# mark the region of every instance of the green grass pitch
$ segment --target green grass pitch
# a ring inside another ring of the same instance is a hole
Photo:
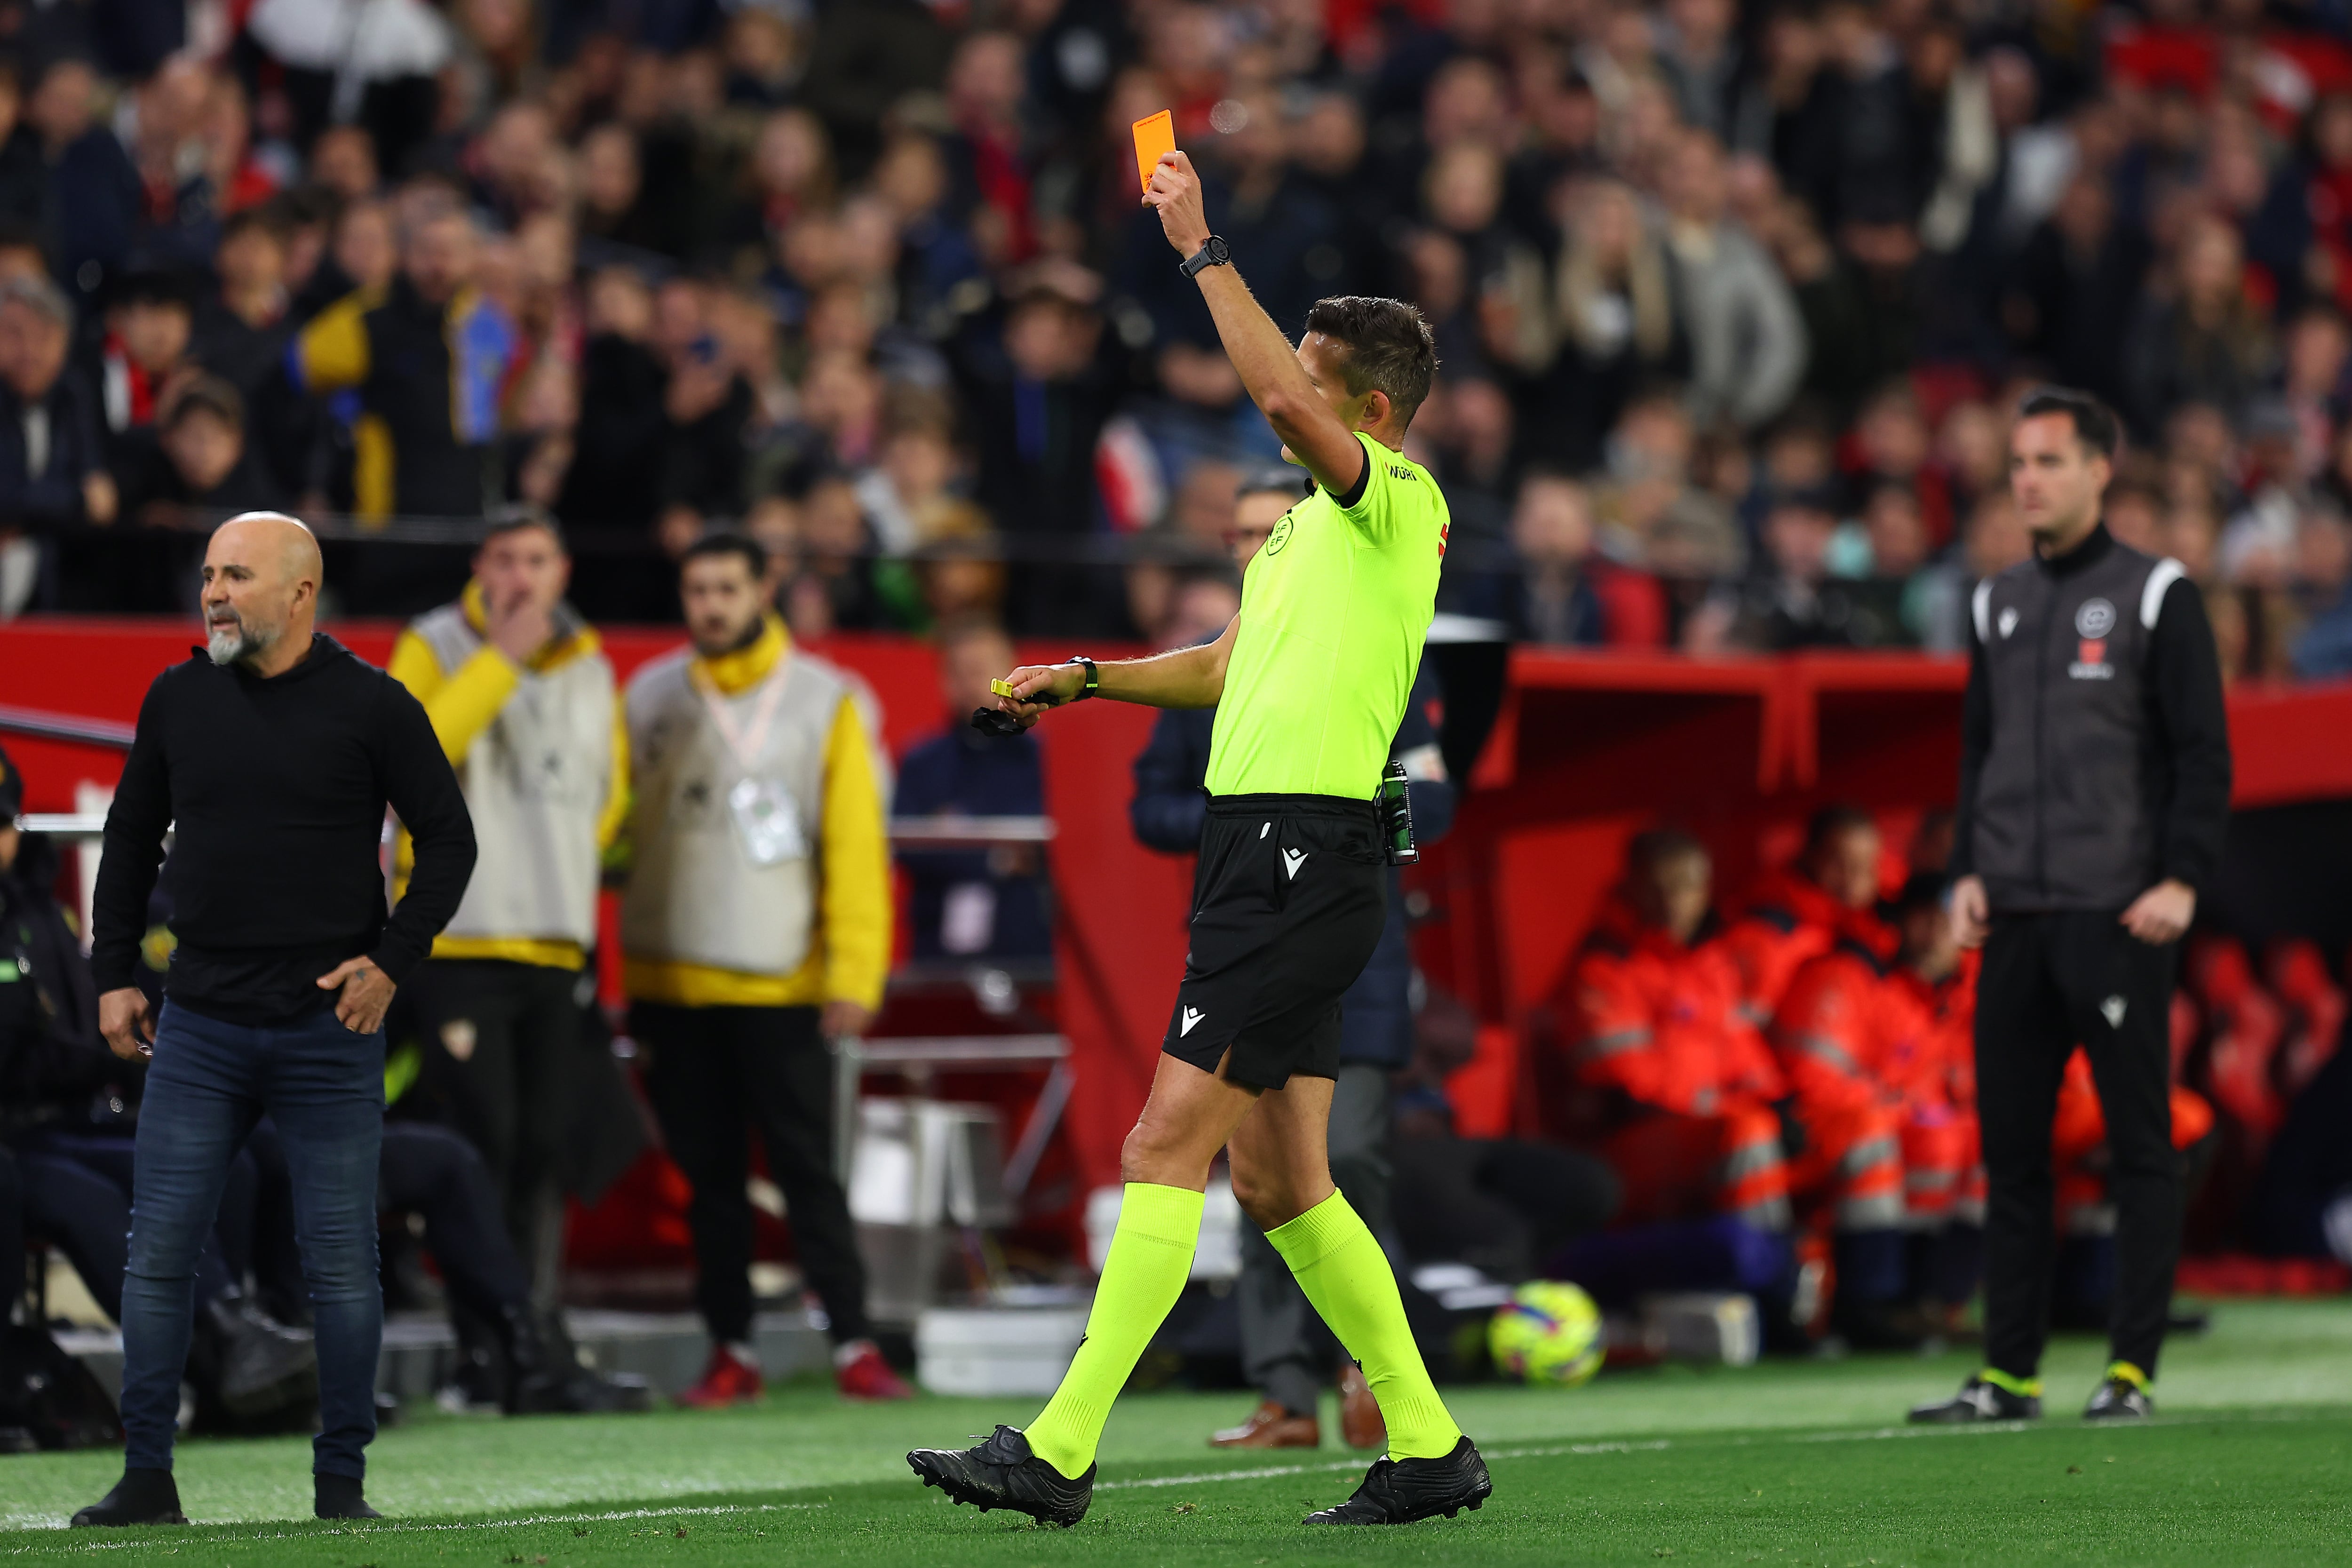
[[[395,1519],[341,1528],[308,1520],[307,1443],[294,1438],[184,1445],[178,1468],[192,1530],[71,1533],[52,1528],[111,1483],[120,1457],[107,1453],[0,1458],[0,1567],[68,1560],[194,1568],[736,1568],[736,1564],[887,1565],[1455,1563],[1895,1564],[1899,1563],[2352,1563],[2352,1302],[2223,1304],[2211,1334],[2169,1352],[2154,1425],[2090,1429],[2074,1417],[2100,1365],[2097,1343],[2061,1341],[2047,1366],[2053,1416],[2033,1428],[1912,1432],[1896,1420],[1906,1402],[1949,1389],[1972,1365],[1968,1355],[1614,1374],[1574,1392],[1486,1387],[1449,1391],[1457,1414],[1490,1458],[1496,1492],[1483,1512],[1386,1531],[1308,1531],[1298,1517],[1349,1492],[1363,1461],[1342,1451],[1225,1456],[1204,1447],[1206,1431],[1240,1415],[1247,1396],[1166,1394],[1123,1400],[1110,1421],[1092,1514],[1069,1532],[950,1506],[908,1477],[901,1453],[1029,1416],[1031,1402],[925,1399],[910,1406],[849,1408],[814,1385],[787,1389],[753,1410],[625,1418],[420,1418],[385,1433],[374,1447],[369,1495]]]

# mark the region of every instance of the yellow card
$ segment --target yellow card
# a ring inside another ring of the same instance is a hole
[[[1132,128],[1140,188],[1147,190],[1153,172],[1162,154],[1176,150],[1171,111],[1164,110],[1133,123]]]

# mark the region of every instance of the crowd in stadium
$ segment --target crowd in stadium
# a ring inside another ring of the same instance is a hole
[[[2324,674],[2352,667],[2346,301],[2352,300],[2352,50],[2328,11],[2161,0],[2138,12],[1931,5],[1261,0],[590,4],[404,0],[89,5],[26,8],[0,85],[1,608],[173,609],[187,592],[190,522],[266,503],[359,519],[480,516],[526,503],[622,552],[677,553],[715,520],[736,520],[778,550],[793,626],[924,629],[945,616],[998,608],[1020,629],[1161,637],[1176,584],[1220,557],[1237,474],[1276,449],[1137,195],[1127,124],[1163,106],[1208,179],[1209,214],[1278,323],[1295,331],[1314,298],[1355,290],[1411,298],[1436,323],[1443,371],[1412,439],[1452,500],[1456,554],[1444,601],[1541,643],[1677,647],[1960,647],[1966,585],[2027,549],[2002,489],[2004,411],[2032,380],[2086,386],[2127,413],[2133,443],[2109,508],[2117,536],[2185,562],[2202,585],[2232,675]],[[438,595],[395,550],[340,586],[347,606],[412,613]],[[635,574],[583,607],[608,620],[674,615]]]

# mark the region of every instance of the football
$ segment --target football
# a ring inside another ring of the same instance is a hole
[[[1575,1386],[1591,1379],[1606,1356],[1601,1313],[1591,1298],[1580,1287],[1568,1282],[1535,1281],[1519,1286],[1509,1301],[1497,1310],[1488,1327],[1489,1352],[1497,1368],[1507,1375],[1535,1385]]]

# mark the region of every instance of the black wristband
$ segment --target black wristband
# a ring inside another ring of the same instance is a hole
[[[1070,701],[1080,701],[1094,698],[1097,695],[1099,678],[1098,668],[1095,660],[1086,655],[1073,655],[1066,658],[1064,662],[1081,665],[1085,671],[1085,679],[1081,691]]]

